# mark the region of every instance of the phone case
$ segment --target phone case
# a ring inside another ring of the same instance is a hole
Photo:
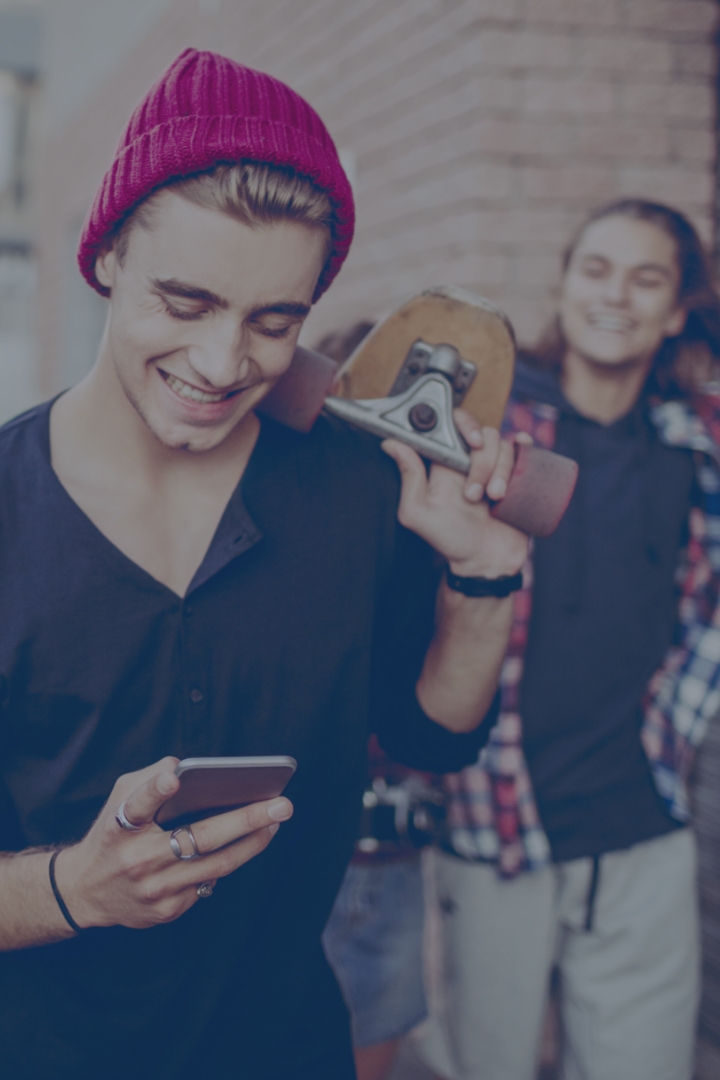
[[[177,793],[160,808],[154,820],[166,830],[255,802],[268,800],[280,795],[296,769],[298,763],[290,756],[191,758],[181,760],[175,770],[182,782]]]

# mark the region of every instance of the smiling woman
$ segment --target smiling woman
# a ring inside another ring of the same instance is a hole
[[[605,351],[627,361],[638,347],[652,352],[652,376],[662,396],[683,396],[717,377],[717,366],[720,355],[720,302],[714,288],[712,271],[696,230],[684,216],[672,208],[640,199],[625,199],[598,208],[582,224],[563,253],[561,296],[558,313],[533,353],[532,360],[547,370],[559,371],[570,344],[600,361]],[[577,306],[583,292],[585,312],[581,317]],[[670,319],[682,311],[677,326]]]

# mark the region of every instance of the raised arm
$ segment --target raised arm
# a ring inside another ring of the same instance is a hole
[[[451,572],[461,578],[496,578],[515,575],[527,559],[528,537],[491,517],[485,494],[497,500],[504,495],[513,464],[513,443],[502,441],[496,429],[481,428],[471,416],[458,410],[455,419],[471,450],[471,468],[467,477],[434,464],[428,476],[420,458],[408,447],[394,440],[382,444],[398,465],[403,480],[398,516],[401,523],[421,536],[445,558]],[[450,589],[444,577],[438,589],[435,632],[417,686],[418,701],[429,717],[453,732],[467,732],[475,728],[486,714],[494,697],[512,623],[513,597],[471,597]]]

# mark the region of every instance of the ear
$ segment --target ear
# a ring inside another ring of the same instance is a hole
[[[665,337],[675,337],[682,333],[686,323],[688,314],[686,310],[682,308],[677,308],[670,316],[665,327]]]
[[[114,283],[115,276],[117,269],[117,257],[114,248],[110,247],[99,254],[95,264],[95,275],[100,284],[111,290]]]

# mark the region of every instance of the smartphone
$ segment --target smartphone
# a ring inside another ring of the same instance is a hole
[[[252,803],[271,799],[280,795],[296,769],[298,763],[291,756],[249,756],[245,757],[215,757],[182,759],[174,771],[181,781],[179,790],[162,805],[155,816],[155,821],[165,829],[172,829]]]

